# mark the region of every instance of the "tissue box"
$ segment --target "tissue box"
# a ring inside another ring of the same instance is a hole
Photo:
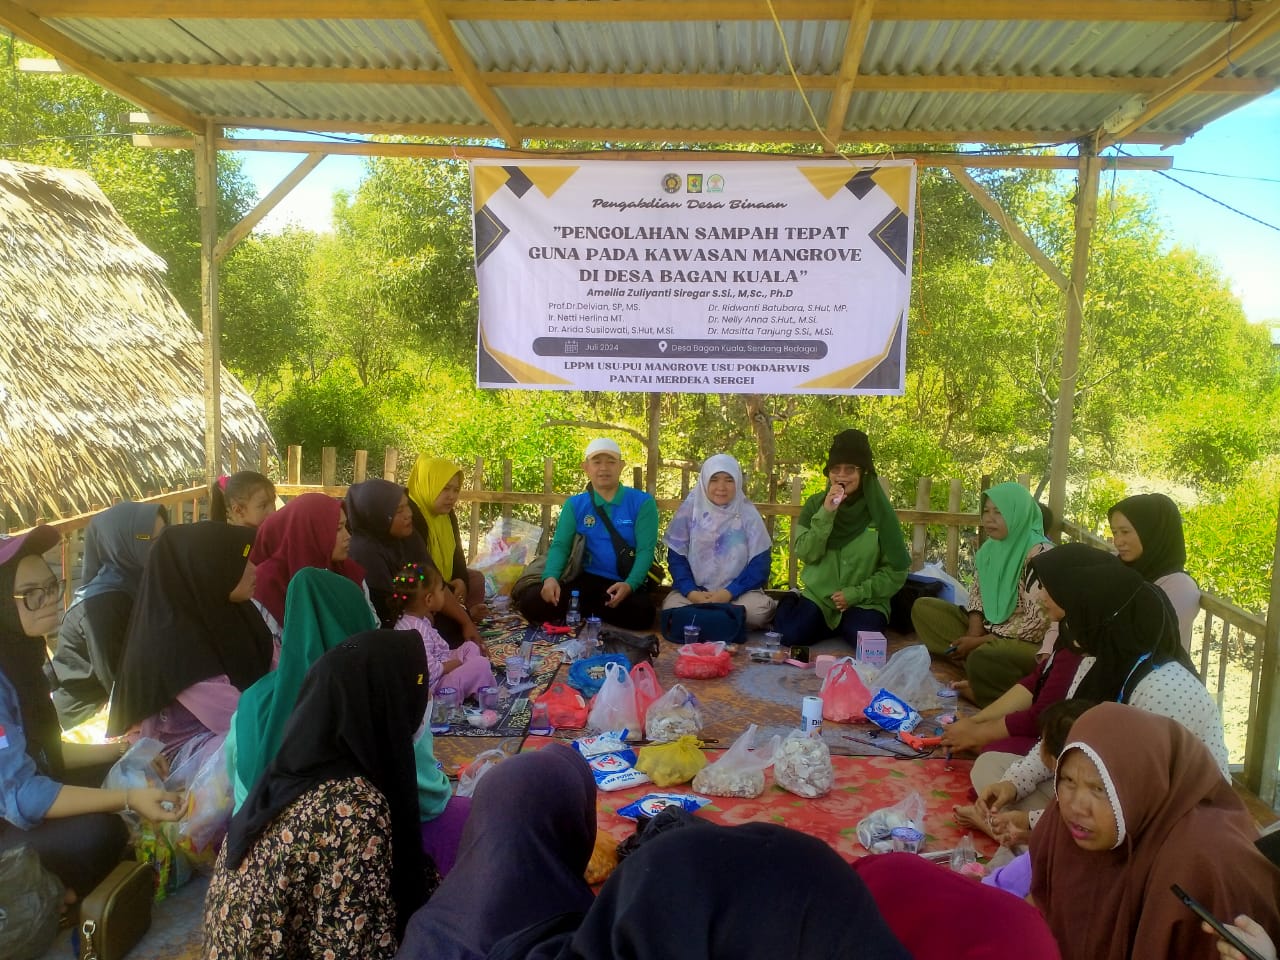
[[[858,631],[857,636],[856,656],[858,660],[869,665],[882,666],[887,662],[887,639],[882,633],[875,631]]]

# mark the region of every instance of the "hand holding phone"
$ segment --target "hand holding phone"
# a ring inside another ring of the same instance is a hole
[[[1230,928],[1211,914],[1205,907],[1187,893],[1178,884],[1172,884],[1171,891],[1223,940],[1248,960],[1274,960],[1276,954],[1272,951],[1269,957],[1261,953],[1243,940]]]

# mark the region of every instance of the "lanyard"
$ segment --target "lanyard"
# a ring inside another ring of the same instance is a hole
[[[1152,654],[1148,652],[1139,657],[1131,669],[1123,682],[1119,693],[1115,701],[1119,703],[1124,702],[1125,691],[1131,678],[1138,669],[1143,663],[1151,658]]]

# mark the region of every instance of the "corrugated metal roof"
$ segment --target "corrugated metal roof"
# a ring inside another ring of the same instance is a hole
[[[255,0],[242,20],[192,17],[198,5],[152,0],[155,18],[138,18],[138,4],[119,4],[136,15],[113,18],[111,0],[87,0],[74,6],[93,16],[55,17],[43,22],[128,75],[129,64],[226,65],[238,73],[167,68],[165,77],[139,71],[138,99],[148,88],[189,117],[310,120],[358,125],[484,125],[487,130],[557,127],[724,131],[745,138],[750,131],[811,131],[813,125],[799,95],[786,84],[788,53],[822,125],[838,80],[849,29],[848,18],[797,20],[791,4],[778,30],[762,5],[760,19],[631,20],[629,0],[591,7],[592,17],[617,8],[619,20],[594,19],[562,5],[563,18],[538,18],[537,0],[511,5],[513,19],[465,19],[467,4],[450,4],[449,36],[435,38],[427,21],[377,18],[385,3],[351,0],[347,19],[294,17],[271,19],[273,0]],[[1150,79],[1152,92],[1205,52],[1223,49],[1228,39],[1246,42],[1258,19],[1228,24],[1229,5],[1216,5],[1225,22],[1209,22],[1189,12],[1210,9],[1207,0],[1150,0],[1175,19],[1043,21],[1035,19],[1036,3],[1026,2],[1026,20],[935,19],[872,20],[860,61],[860,75],[877,78],[877,90],[853,88],[845,129],[928,133],[989,131],[994,141],[1031,133],[1091,136],[1120,108],[1134,104],[1135,90],[1014,92],[1021,78]],[[1195,93],[1175,101],[1137,132],[1179,139],[1280,81],[1280,0],[1255,0],[1241,15],[1272,20],[1259,43],[1233,56],[1225,76],[1264,82],[1261,87],[1241,92]],[[377,70],[433,70],[432,83],[414,84],[403,74],[379,84]],[[971,84],[962,89],[920,90],[919,78],[946,78]],[[315,83],[297,75],[272,76],[268,68],[313,68]],[[68,5],[50,0],[17,0],[38,14],[44,5],[65,13]],[[912,89],[892,90],[894,78],[917,81]],[[370,74],[326,75],[325,69],[367,70]],[[706,17],[710,8],[690,3],[690,15]],[[450,72],[454,54],[463,60],[463,73]],[[698,82],[709,76],[722,88],[713,90]],[[961,14],[976,8],[954,0]],[[494,88],[489,102],[477,86]]]

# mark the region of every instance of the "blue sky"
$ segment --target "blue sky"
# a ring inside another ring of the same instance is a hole
[[[1280,230],[1264,227],[1152,172],[1119,172],[1115,183],[1153,195],[1172,242],[1195,248],[1216,261],[1229,280],[1252,322],[1280,321]],[[1275,92],[1207,126],[1184,144],[1168,150],[1174,160],[1173,177],[1229,205],[1280,228],[1280,91]],[[362,175],[362,158],[329,156],[264,221],[262,229],[277,230],[290,221],[315,230],[328,229],[334,191],[354,191]],[[246,172],[264,195],[301,159],[289,154],[243,153]],[[1130,153],[1161,154],[1156,147],[1127,147]],[[1101,186],[1103,202],[1112,182],[1112,174],[1104,174]]]

